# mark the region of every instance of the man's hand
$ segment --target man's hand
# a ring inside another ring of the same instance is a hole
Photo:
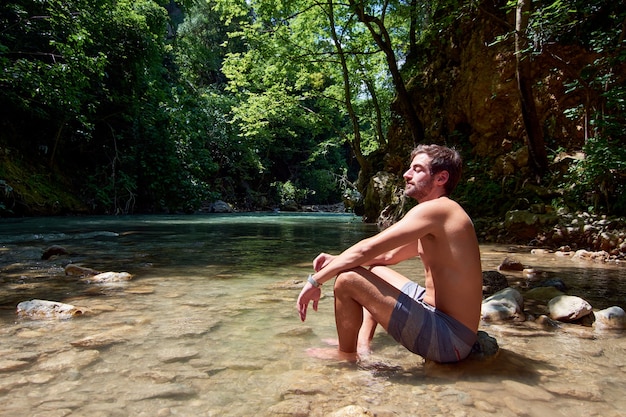
[[[297,302],[297,306],[301,321],[305,322],[308,305],[311,300],[313,303],[313,310],[317,312],[319,299],[321,298],[321,289],[314,287],[308,282],[306,282],[298,298]]]
[[[313,263],[313,267],[316,272],[318,272],[331,262],[334,258],[335,256],[325,253],[321,253],[314,259]]]

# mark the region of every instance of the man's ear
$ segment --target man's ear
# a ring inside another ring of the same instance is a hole
[[[439,185],[443,185],[448,181],[449,177],[449,172],[444,170],[437,173],[435,178]]]

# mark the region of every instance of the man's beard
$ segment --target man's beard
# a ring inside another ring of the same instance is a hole
[[[420,201],[426,197],[430,194],[434,186],[434,178],[431,177],[429,180],[417,182],[416,184],[412,183],[406,183],[411,186],[408,189],[405,184],[405,195],[418,201]]]

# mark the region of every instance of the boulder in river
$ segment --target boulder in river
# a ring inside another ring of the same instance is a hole
[[[560,295],[550,300],[548,306],[551,318],[555,320],[567,322],[575,321],[592,313],[592,306],[586,301],[580,297],[567,295]]]
[[[481,318],[486,321],[495,322],[511,320],[524,320],[525,318],[523,311],[523,297],[516,289],[509,287],[494,294],[483,301],[481,311]]]
[[[622,307],[614,306],[594,313],[595,317],[595,321],[592,326],[597,330],[624,330],[626,327],[626,314]]]
[[[83,314],[88,310],[72,305],[53,301],[34,299],[33,300],[21,302],[17,305],[17,315],[21,317],[26,317],[34,319],[68,319]]]

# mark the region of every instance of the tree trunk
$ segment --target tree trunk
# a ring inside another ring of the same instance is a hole
[[[399,106],[409,126],[412,136],[414,144],[421,142],[424,138],[424,128],[422,123],[418,116],[419,105],[413,101],[407,90],[399,69],[389,34],[381,20],[373,16],[366,14],[363,5],[354,0],[349,0],[349,4],[355,11],[360,21],[365,24],[377,45],[379,46],[385,55],[386,59],[392,78],[396,92]]]
[[[342,45],[338,38],[335,25],[334,17],[333,0],[328,0],[329,9],[328,14],[331,36],[340,59],[342,71],[345,100],[345,105],[351,121],[353,129],[354,138],[349,142],[360,168],[361,174],[358,178],[368,178],[371,173],[371,165],[362,153],[361,148],[361,139],[359,121],[352,104],[350,81],[350,75]],[[359,192],[363,192],[367,184],[360,181],[357,185]]]
[[[523,121],[527,135],[529,153],[531,168],[539,179],[547,171],[548,165],[547,154],[542,127],[536,109],[532,88],[531,57],[527,52],[528,48],[528,42],[525,33],[528,27],[530,9],[532,0],[518,0],[516,12],[515,45],[516,67],[516,75]]]

